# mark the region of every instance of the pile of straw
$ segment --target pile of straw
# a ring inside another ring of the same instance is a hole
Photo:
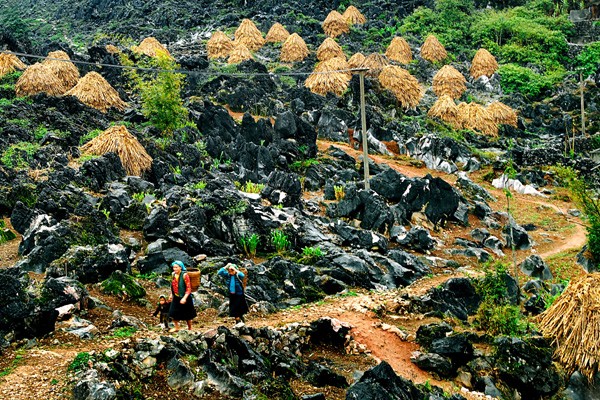
[[[404,108],[415,108],[419,103],[423,95],[423,91],[416,78],[412,76],[409,72],[398,66],[389,65],[384,67],[379,75],[379,81],[383,87],[389,90],[393,93]]]
[[[309,52],[308,48],[304,40],[296,33],[294,33],[287,38],[282,46],[280,58],[281,62],[295,62],[304,60],[308,56]]]
[[[355,54],[348,60],[348,66],[351,68],[359,68],[364,62],[366,58],[365,57],[362,53],[359,52]]]
[[[466,90],[466,80],[460,72],[450,65],[445,65],[436,73],[433,79],[433,91],[437,96],[448,95],[454,99],[458,99]]]
[[[496,136],[498,135],[498,127],[491,115],[486,108],[476,103],[460,103],[458,106],[458,118],[457,123],[458,127],[477,131],[485,135]]]
[[[471,76],[475,79],[485,75],[489,77],[497,71],[499,67],[497,62],[494,56],[490,52],[483,48],[480,48],[476,53],[472,61],[472,65],[470,71]]]
[[[234,47],[230,54],[228,60],[228,64],[236,64],[246,60],[253,59],[252,55],[248,48],[242,43],[238,42],[234,42]]]
[[[447,57],[447,53],[444,47],[438,40],[434,35],[430,35],[426,38],[425,42],[421,48],[421,56],[422,58],[431,62],[435,62],[443,60]]]
[[[22,70],[27,67],[18,57],[12,54],[4,53],[0,53],[0,78],[17,70]]]
[[[348,68],[346,61],[340,57],[336,57],[318,64],[312,74],[305,80],[305,86],[314,93],[324,96],[328,93],[331,92],[339,96],[343,94],[348,87],[351,75],[348,73],[338,71]]]
[[[355,6],[351,5],[345,11],[342,16],[347,23],[350,24],[362,24],[366,23],[366,19],[364,16]]]
[[[148,154],[145,149],[133,135],[129,133],[124,125],[110,127],[98,136],[81,146],[81,152],[94,155],[102,155],[109,152],[113,152],[119,156],[120,160],[128,175],[132,175],[141,176],[143,172],[149,170],[151,166],[152,158]]]
[[[458,123],[458,108],[454,100],[450,96],[446,95],[441,95],[433,105],[428,112],[428,116],[438,118],[443,121],[447,122],[454,125]]]
[[[90,72],[78,81],[77,85],[64,94],[77,97],[81,102],[102,112],[106,112],[109,108],[113,107],[123,111],[127,105],[119,96],[117,92],[101,75],[96,72]]]
[[[344,33],[349,33],[349,25],[341,14],[333,9],[328,15],[325,20],[322,24],[323,29],[326,35],[332,37],[336,37]]]
[[[234,47],[233,41],[228,37],[223,32],[218,30],[213,33],[210,38],[207,42],[207,50],[208,58],[212,59],[225,58],[229,57]]]
[[[266,42],[273,43],[281,43],[286,41],[290,34],[283,25],[279,23],[274,23],[266,35]]]
[[[132,52],[144,54],[150,57],[157,57],[158,54],[165,54],[168,58],[173,59],[172,55],[170,53],[166,47],[159,42],[156,38],[152,37],[148,37],[143,39],[139,46],[132,46]]]
[[[401,37],[394,37],[391,42],[386,51],[386,57],[391,60],[404,64],[409,64],[412,60],[412,52],[409,45],[405,39]]]
[[[498,101],[494,101],[486,108],[492,117],[497,124],[503,124],[512,126],[516,128],[518,120],[517,119],[517,115],[514,109]]]
[[[262,36],[262,34],[253,22],[249,19],[243,19],[240,25],[235,32],[234,36],[235,38],[235,42],[244,44],[248,49],[254,51],[258,50],[265,44],[265,40]]]
[[[600,352],[598,348],[600,341],[600,273],[591,273],[572,279],[566,289],[554,302],[550,308],[540,315],[538,327],[544,336],[550,339],[556,347],[554,355],[567,370],[568,375],[577,369],[588,378],[588,382],[593,382],[600,365]]]
[[[121,53],[120,49],[114,45],[110,44],[107,44],[105,47],[106,51],[111,54],[117,54]]]
[[[42,62],[63,84],[65,91],[76,85],[80,76],[78,69],[70,60],[70,58],[66,52],[62,51],[55,51],[49,53],[47,57],[49,57]]]
[[[16,82],[15,87],[16,94],[18,97],[29,96],[44,92],[52,96],[59,96],[67,91],[62,81],[44,64],[40,63],[36,63],[28,67]]]
[[[369,70],[366,74],[373,77],[378,77],[384,67],[388,66],[389,62],[386,57],[377,53],[373,53],[367,56],[363,62],[360,66],[360,68],[368,68]]]
[[[323,42],[317,49],[317,57],[319,61],[325,61],[335,57],[341,57],[346,58],[342,48],[333,38],[327,37]]]

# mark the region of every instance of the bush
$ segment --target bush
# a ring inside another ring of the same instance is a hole
[[[245,254],[249,257],[255,257],[256,255],[257,247],[260,242],[260,238],[258,234],[254,233],[248,236],[244,236],[240,237],[240,243]]]
[[[1,156],[0,160],[6,167],[17,169],[24,169],[29,168],[30,164],[33,160],[33,156],[39,148],[38,144],[26,142],[19,142],[8,147]]]
[[[576,57],[576,65],[583,74],[585,78],[593,74],[600,69],[600,42],[595,42],[585,47],[580,54]]]
[[[69,365],[68,367],[68,371],[74,372],[89,368],[89,363],[91,360],[91,355],[87,352],[79,352],[73,360]]]
[[[553,85],[561,80],[564,74],[558,71],[554,74],[546,75],[541,75],[526,67],[522,67],[515,64],[507,64],[501,66],[499,70],[499,74],[501,78],[501,85],[503,90],[507,93],[519,92],[526,96],[534,98],[538,96],[544,91],[550,89]]]
[[[283,231],[279,230],[274,230],[271,234],[272,242],[274,246],[277,253],[282,254],[290,247],[291,243],[288,238],[288,237]]]

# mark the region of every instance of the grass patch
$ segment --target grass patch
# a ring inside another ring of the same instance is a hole
[[[137,328],[136,328],[132,326],[124,326],[126,327],[121,327],[116,329],[111,337],[116,338],[128,338],[132,336],[136,331],[137,333]]]
[[[15,370],[23,359],[24,350],[20,349],[15,352],[15,357],[14,359],[9,366],[0,371],[0,380],[9,375]]]

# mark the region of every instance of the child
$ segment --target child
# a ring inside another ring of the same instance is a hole
[[[157,307],[152,316],[156,317],[160,312],[160,323],[164,323],[164,329],[169,329],[169,315],[170,303],[164,295],[160,295]]]

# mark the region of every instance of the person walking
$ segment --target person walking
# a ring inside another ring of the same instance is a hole
[[[234,263],[228,263],[227,265],[219,270],[218,275],[224,278],[229,296],[229,313],[230,317],[234,317],[236,322],[245,322],[244,316],[248,311],[248,306],[245,297],[242,281],[245,276],[243,272],[239,271]]]
[[[173,272],[172,274],[171,289],[169,316],[173,320],[174,326],[169,332],[175,332],[179,330],[179,321],[186,321],[187,323],[188,330],[192,330],[192,319],[196,317],[196,311],[194,307],[193,302],[190,278],[186,271],[185,265],[180,261],[174,261],[171,265]]]

